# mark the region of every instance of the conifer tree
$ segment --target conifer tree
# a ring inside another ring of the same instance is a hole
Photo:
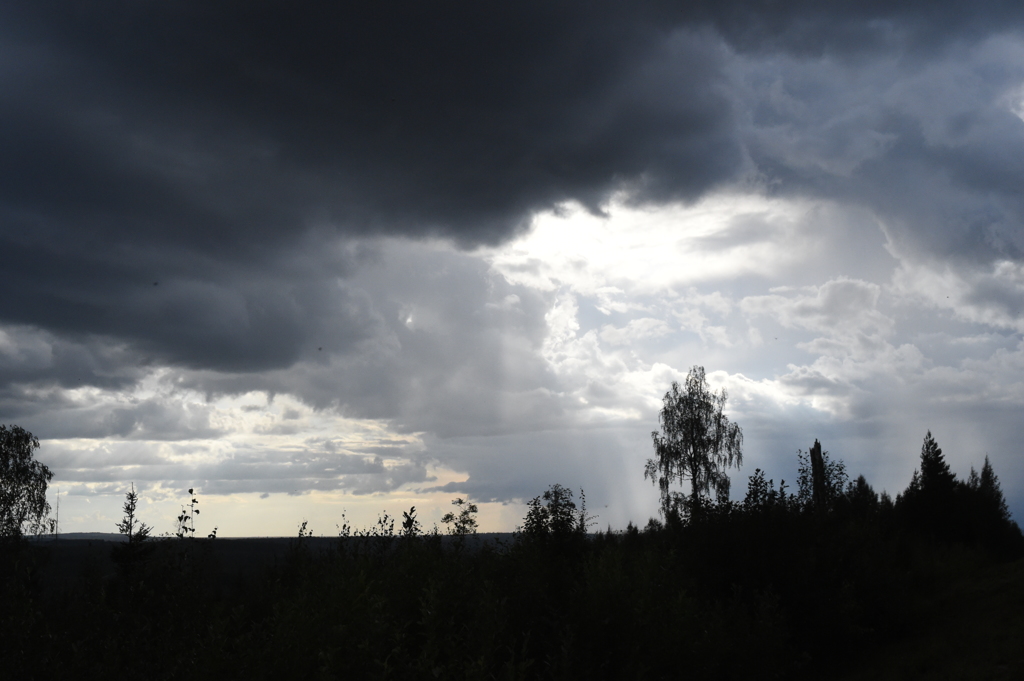
[[[978,490],[984,503],[991,511],[994,516],[1005,522],[1010,522],[1010,514],[997,477],[992,468],[988,456],[986,456],[978,484]]]
[[[951,538],[957,534],[955,526],[959,523],[957,485],[956,477],[945,460],[942,451],[929,430],[922,443],[920,468],[915,471],[907,489],[897,497],[896,504],[905,523],[917,530],[926,532],[934,537]]]
[[[969,543],[980,545],[1006,555],[1020,555],[1024,548],[1020,529],[1012,519],[998,480],[987,456],[980,474],[972,467],[969,478],[960,487],[962,521],[964,537]]]
[[[926,435],[922,446],[920,472],[920,485],[924,493],[938,497],[947,497],[953,494],[956,484],[956,477],[943,457],[942,450],[932,436],[929,429]]]

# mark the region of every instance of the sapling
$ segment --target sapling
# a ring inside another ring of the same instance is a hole
[[[131,490],[126,493],[126,499],[123,506],[124,518],[116,525],[120,533],[126,535],[129,544],[132,545],[143,542],[148,538],[152,528],[148,525],[138,520],[136,516],[137,505],[139,498],[134,489],[134,483],[132,483]]]
[[[421,533],[421,525],[416,516],[416,507],[412,506],[408,512],[403,512],[402,532],[402,536],[407,537],[415,537]]]
[[[477,505],[469,503],[460,497],[452,501],[453,505],[459,508],[458,514],[451,512],[445,514],[441,519],[442,523],[449,525],[448,532],[453,535],[462,536],[472,534],[476,534],[478,526],[478,522],[475,516],[478,511]]]
[[[151,548],[147,545],[145,552],[141,544],[149,538],[152,528],[137,518],[137,506],[139,498],[132,483],[131,490],[127,492],[123,508],[124,517],[116,525],[120,533],[126,535],[127,543],[117,544],[112,548],[112,558],[121,568],[126,575],[133,571],[133,566],[141,559],[144,553],[148,553]]]
[[[194,538],[195,534],[194,518],[201,512],[194,507],[199,503],[195,496],[193,488],[189,488],[188,493],[191,499],[190,504],[182,506],[182,512],[177,518],[177,529],[174,535],[180,539],[187,537]]]

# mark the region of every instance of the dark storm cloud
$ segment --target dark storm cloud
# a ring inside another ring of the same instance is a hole
[[[563,415],[556,392],[557,384],[540,352],[547,330],[545,315],[550,306],[550,296],[510,283],[489,270],[485,262],[470,255],[445,249],[430,249],[402,240],[393,240],[382,247],[381,262],[354,275],[351,282],[367,292],[371,306],[380,316],[380,333],[360,353],[347,356],[317,352],[288,369],[258,373],[182,372],[177,385],[212,394],[236,394],[259,390],[296,395],[319,410],[338,406],[347,416],[392,420],[392,425],[404,432],[428,431],[445,436],[492,433],[522,426],[553,427]]]
[[[689,11],[695,19],[711,22],[736,50],[765,53],[781,52],[812,57],[827,54],[856,55],[891,50],[924,54],[959,40],[974,40],[995,30],[1005,30],[1024,21],[1024,8],[1011,0],[989,0],[966,5],[962,3],[922,0],[904,0],[896,2],[877,0],[854,2],[847,0],[785,0],[770,2],[759,0],[716,2],[712,1],[690,5]]]
[[[715,85],[723,54],[713,37],[701,32],[672,35],[656,12],[601,5],[520,4],[444,6],[425,4],[347,6],[234,3],[43,3],[0,9],[0,244],[6,259],[0,274],[0,319],[64,333],[100,334],[126,340],[158,361],[228,370],[257,370],[291,365],[310,336],[326,335],[309,320],[338,315],[335,349],[345,350],[372,333],[373,319],[343,292],[317,293],[322,277],[305,286],[282,260],[320,262],[324,254],[302,246],[309,233],[447,235],[467,245],[501,240],[523,226],[532,211],[572,198],[596,209],[610,192],[627,184],[639,199],[692,198],[733,174],[742,156],[731,127],[729,102]],[[328,274],[345,275],[349,263],[341,262]]]
[[[8,326],[0,329],[0,386],[40,384],[63,388],[75,388],[88,385],[109,389],[115,389],[132,385],[143,374],[138,365],[141,359],[138,353],[108,338],[91,337],[69,338],[21,326]],[[0,388],[0,405],[9,397],[13,401],[24,400],[24,395],[12,396]]]
[[[1013,3],[981,3],[965,13],[956,3],[673,3],[333,4],[149,2],[43,2],[0,8],[0,250],[0,321],[44,329],[62,336],[114,338],[139,354],[140,361],[237,372],[286,368],[315,352],[352,353],[383,333],[380,317],[361,294],[339,283],[364,261],[364,253],[332,253],[332,238],[382,235],[449,237],[466,246],[503,240],[522,228],[533,212],[573,199],[595,210],[618,188],[640,203],[694,198],[751,170],[747,159],[781,192],[844,197],[910,221],[916,208],[933,206],[933,192],[906,179],[923,171],[952,184],[944,234],[932,243],[911,226],[906,233],[945,251],[976,247],[981,256],[1019,254],[1021,141],[1001,142],[1016,119],[990,111],[949,117],[952,131],[968,131],[957,143],[921,138],[919,118],[879,106],[879,116],[843,130],[813,117],[844,83],[790,94],[811,109],[804,121],[731,93],[734,55],[789,55],[796,60],[830,56],[856,64],[894,53],[913,65],[954,46],[1020,24],[1021,10]],[[845,176],[802,165],[791,148],[767,145],[740,121],[747,106],[755,107],[754,128],[769,136],[777,122],[822,135],[818,158],[854,167]],[[892,141],[863,159],[843,138],[859,139],[864,127]]]
[[[805,160],[762,150],[756,142],[752,146],[753,156],[780,184],[779,192],[834,198],[871,207],[890,227],[897,241],[908,243],[910,252],[923,251],[974,262],[987,262],[996,256],[1019,260],[1024,254],[1024,205],[1019,190],[1024,183],[1024,123],[1008,110],[996,112],[990,102],[972,101],[978,109],[969,134],[952,138],[926,138],[921,128],[931,122],[944,127],[952,125],[957,111],[933,110],[928,121],[892,110],[879,93],[876,102],[859,101],[859,107],[872,108],[875,119],[856,128],[862,143],[877,135],[876,147],[859,159],[860,152],[842,144],[842,131],[825,130],[833,147],[818,154],[814,166],[804,164]],[[821,166],[830,163],[850,166],[849,172],[832,171]]]
[[[59,215],[113,240],[141,230],[147,240],[211,249],[259,250],[305,228],[312,221],[336,222],[353,231],[450,234],[469,243],[503,238],[531,211],[572,197],[594,206],[622,182],[640,181],[659,196],[693,197],[732,172],[740,155],[730,133],[728,103],[712,86],[721,63],[713,42],[699,36],[667,41],[668,28],[648,12],[598,5],[523,4],[443,6],[419,3],[353,8],[324,3],[299,10],[287,4],[100,3],[6,13],[6,61],[19,63],[4,120],[5,178],[11,180],[4,204],[30,214],[44,204],[52,222]]]
[[[195,276],[165,270],[159,281],[144,280],[141,272],[118,287],[101,276],[74,281],[60,262],[27,262],[27,258],[15,261],[0,274],[0,284],[7,293],[0,307],[10,321],[41,326],[54,332],[87,338],[96,334],[132,344],[132,359],[142,364],[168,363],[234,369],[256,370],[287,365],[317,341],[341,352],[371,335],[376,319],[363,298],[340,284],[301,272],[287,279],[281,272],[241,271]],[[94,357],[62,355],[60,366],[72,371],[71,377],[59,375],[63,384],[74,380],[74,372],[89,372]],[[111,269],[141,269],[137,262],[111,263]],[[21,365],[18,372],[27,376],[32,368]],[[86,346],[100,343],[86,340]],[[110,383],[98,377],[92,381]],[[60,346],[76,347],[63,341]]]
[[[950,40],[933,48],[925,58],[900,49],[848,58],[833,55],[810,59],[781,55],[755,59],[742,58],[736,68],[738,106],[745,110],[744,135],[751,158],[773,193],[821,198],[868,209],[884,227],[893,255],[910,262],[929,262],[952,268],[964,281],[981,281],[1001,259],[1020,260],[1024,251],[1024,205],[1018,188],[1024,185],[1024,123],[1017,113],[1024,75],[1021,34],[1009,24],[974,42]],[[987,300],[988,293],[978,288],[972,297],[982,306],[1002,304]]]

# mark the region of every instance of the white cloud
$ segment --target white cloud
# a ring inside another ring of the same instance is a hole
[[[741,301],[740,306],[747,314],[771,316],[783,326],[790,328],[800,328],[831,335],[886,335],[892,331],[893,321],[879,312],[877,308],[881,287],[875,283],[843,278],[832,280],[803,294],[789,295],[776,294],[764,296],[748,296]]]
[[[1008,260],[998,260],[986,266],[971,265],[907,257],[901,259],[900,265],[893,274],[892,287],[894,294],[901,297],[909,305],[923,305],[942,311],[949,311],[956,319],[975,324],[981,324],[998,329],[1007,329],[1020,333],[1024,332],[1024,265]]]
[[[599,335],[602,340],[611,345],[629,345],[639,340],[664,337],[673,331],[664,320],[647,317],[637,319],[630,320],[625,327],[616,327],[612,325],[605,325]]]
[[[582,295],[601,298],[607,310],[627,311],[635,296],[663,295],[696,282],[720,281],[740,276],[769,276],[779,274],[797,262],[817,245],[806,221],[815,206],[809,202],[775,200],[752,194],[730,193],[711,196],[691,206],[677,205],[646,208],[630,207],[620,200],[606,207],[604,216],[594,215],[572,205],[537,216],[529,233],[505,246],[482,250],[480,255],[510,282],[549,292],[565,286]],[[629,302],[612,304],[624,294]]]

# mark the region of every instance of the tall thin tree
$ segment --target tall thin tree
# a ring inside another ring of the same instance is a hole
[[[724,389],[716,392],[710,389],[703,366],[693,366],[689,372],[682,388],[675,381],[663,399],[663,407],[659,417],[661,431],[651,432],[656,456],[646,462],[644,478],[659,486],[663,513],[667,519],[679,516],[681,512],[691,515],[697,511],[714,490],[717,498],[728,498],[730,482],[725,470],[734,466],[738,468],[742,462],[742,429],[723,415],[728,396]],[[671,490],[672,483],[690,482],[689,498]]]

